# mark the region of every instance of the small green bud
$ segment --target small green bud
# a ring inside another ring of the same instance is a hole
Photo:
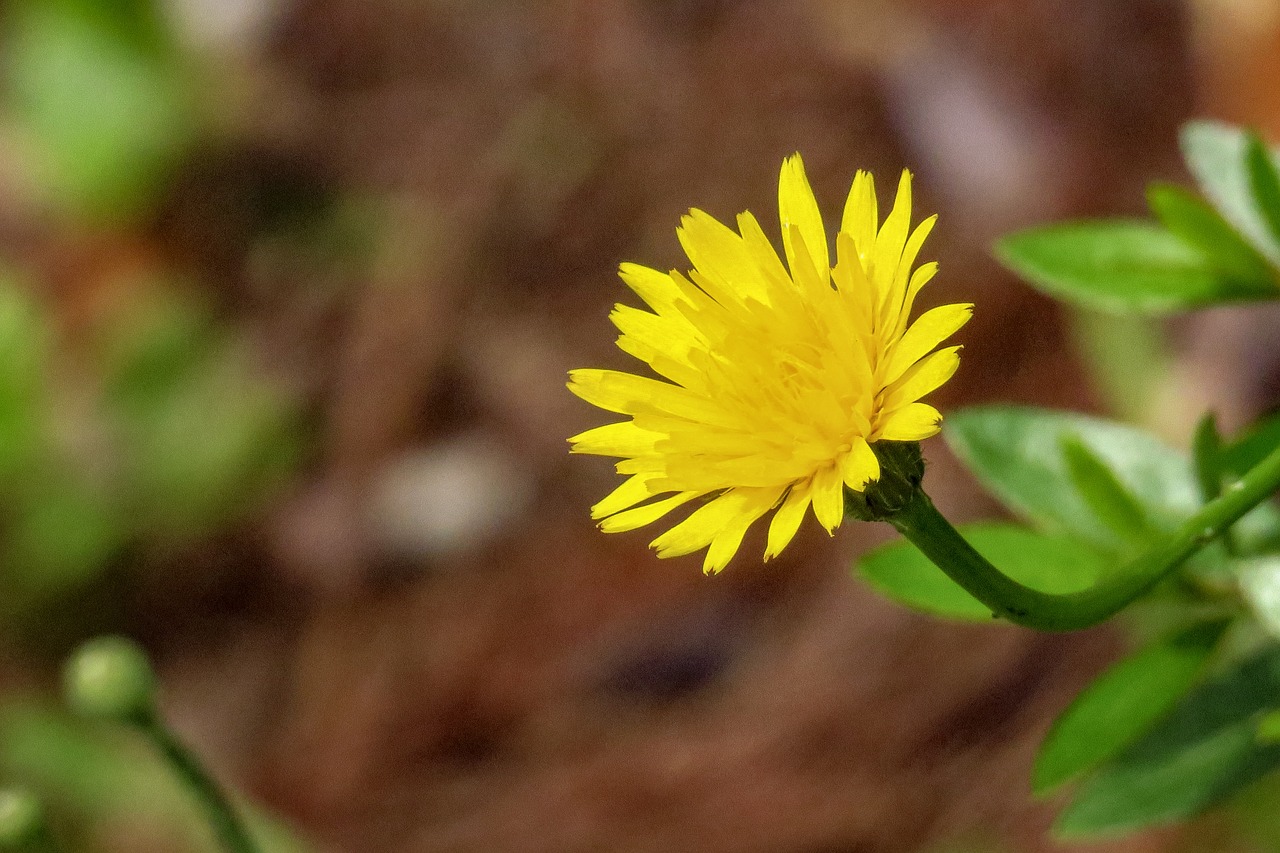
[[[75,652],[65,667],[63,679],[65,699],[76,712],[86,717],[122,721],[136,720],[151,713],[155,689],[155,678],[147,655],[134,641],[118,636],[105,636],[88,641]]]
[[[36,841],[43,832],[43,814],[38,800],[27,790],[16,788],[0,788],[0,851],[20,850]]]

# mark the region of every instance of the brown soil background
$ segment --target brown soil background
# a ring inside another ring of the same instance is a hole
[[[170,717],[224,775],[330,851],[664,851],[906,853],[965,837],[1020,853],[1047,851],[1052,805],[1032,803],[1026,782],[1037,739],[1074,692],[1124,647],[1118,631],[1044,637],[1008,627],[944,625],[881,600],[847,572],[853,557],[889,534],[854,524],[828,540],[811,521],[781,560],[760,566],[758,535],[720,578],[704,579],[695,558],[656,561],[643,534],[601,536],[586,513],[614,478],[607,461],[568,457],[563,438],[597,422],[597,414],[563,390],[565,371],[576,366],[626,367],[605,314],[628,295],[613,273],[619,260],[681,266],[674,225],[690,205],[725,219],[748,207],[770,221],[780,158],[799,149],[826,209],[839,203],[855,168],[917,171],[918,209],[942,214],[930,247],[943,268],[927,299],[977,302],[960,375],[937,396],[941,408],[1004,400],[1099,411],[1103,405],[1073,350],[1063,310],[1003,273],[988,255],[992,238],[1021,226],[1072,216],[1139,213],[1147,180],[1183,177],[1175,143],[1178,124],[1197,113],[1278,127],[1274,19],[1235,22],[1228,2],[1184,6],[1162,0],[801,1],[657,0],[420,0],[297,0],[233,54],[238,123],[182,172],[150,231],[108,239],[39,234],[52,273],[165,258],[203,280],[225,319],[252,337],[262,369],[301,390],[318,439],[300,475],[261,515],[167,561],[176,568],[132,590],[126,626],[156,653]],[[1273,401],[1276,373],[1264,331],[1238,315],[1176,324],[1181,367],[1150,419],[1182,425],[1208,401],[1240,419]],[[260,239],[251,202],[264,185],[282,181],[378,203],[388,214],[368,266],[336,269]],[[962,521],[998,513],[937,440],[928,443],[931,493]],[[457,474],[455,502],[479,507],[450,532],[425,536],[440,502],[412,499],[439,481],[442,465]],[[1109,851],[1192,850],[1180,833],[1158,833],[1094,848]],[[1222,323],[1238,349],[1218,348]]]

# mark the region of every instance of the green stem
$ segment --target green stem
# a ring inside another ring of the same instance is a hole
[[[150,738],[174,770],[190,788],[220,844],[227,853],[260,853],[260,849],[251,837],[235,809],[220,787],[207,772],[197,758],[152,711],[134,721],[141,732]]]
[[[992,610],[993,615],[1033,629],[1070,632],[1103,622],[1157,584],[1185,560],[1225,532],[1239,518],[1280,490],[1280,447],[1276,449],[1239,480],[1226,488],[1221,496],[1207,504],[1175,532],[1121,569],[1116,576],[1077,593],[1051,594],[1030,588],[1008,577],[978,553],[939,512],[924,492],[917,488],[912,497],[887,520],[959,585]]]

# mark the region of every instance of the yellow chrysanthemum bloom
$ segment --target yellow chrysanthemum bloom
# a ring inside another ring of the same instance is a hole
[[[616,470],[629,478],[591,510],[605,532],[628,531],[653,522],[691,500],[711,498],[651,543],[661,557],[685,555],[706,547],[705,572],[719,572],[735,554],[749,525],[774,508],[764,559],[777,555],[792,540],[810,504],[819,523],[832,533],[844,516],[843,487],[861,491],[881,473],[870,444],[881,440],[916,441],[938,433],[941,415],[919,399],[947,381],[957,369],[959,346],[933,350],[969,320],[972,304],[954,304],[931,309],[909,326],[907,320],[917,293],[936,272],[936,262],[911,269],[936,216],[911,229],[911,175],[904,170],[892,212],[880,225],[872,176],[860,170],[854,179],[835,241],[836,265],[830,265],[828,236],[798,153],[784,160],[779,181],[779,207],[786,268],[753,215],[739,214],[737,234],[700,209],[691,210],[676,233],[694,268],[687,276],[624,263],[619,274],[653,312],[618,304],[610,317],[622,333],[617,346],[646,363],[666,381],[611,370],[585,369],[570,372],[569,390],[602,409],[630,416],[628,420],[592,429],[570,438],[573,452],[621,457]]]

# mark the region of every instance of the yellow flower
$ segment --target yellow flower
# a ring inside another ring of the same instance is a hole
[[[655,521],[690,500],[711,498],[651,543],[661,557],[684,555],[708,547],[703,570],[716,573],[732,559],[749,525],[774,508],[764,559],[777,555],[791,541],[809,506],[829,534],[842,523],[844,487],[860,492],[881,473],[870,444],[881,440],[916,441],[938,433],[941,415],[919,399],[948,381],[957,368],[959,346],[933,351],[970,319],[970,303],[935,307],[907,326],[916,293],[936,273],[936,262],[911,269],[936,216],[911,229],[911,174],[903,172],[893,210],[880,225],[872,175],[857,172],[835,237],[836,265],[830,264],[828,237],[798,153],[784,160],[779,181],[779,207],[786,268],[751,213],[738,215],[738,234],[701,210],[691,210],[676,233],[694,269],[686,276],[623,263],[619,275],[653,311],[618,304],[612,314],[621,350],[647,363],[663,380],[596,368],[570,371],[569,389],[584,400],[630,419],[586,431],[569,439],[573,452],[621,457],[616,470],[629,478],[591,510],[605,532],[632,530]]]

